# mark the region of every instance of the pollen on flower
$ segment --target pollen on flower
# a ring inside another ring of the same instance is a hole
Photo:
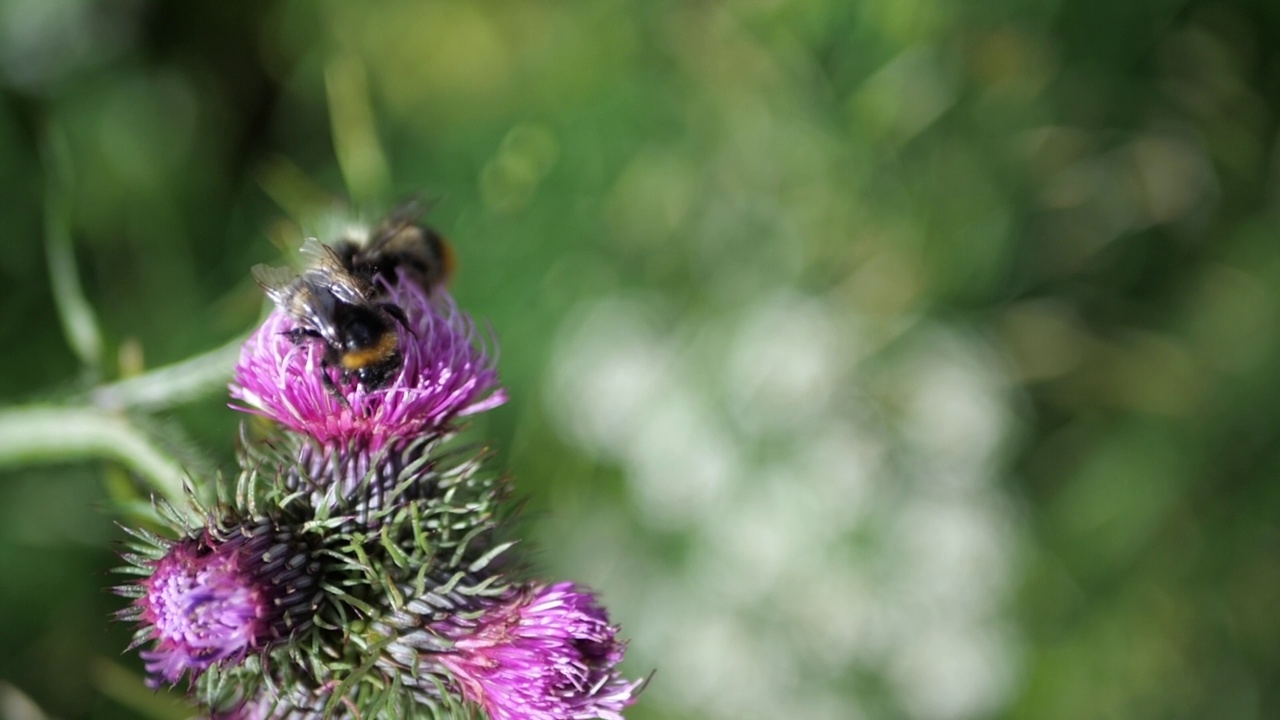
[[[506,401],[492,361],[477,343],[476,327],[442,288],[429,294],[417,283],[404,281],[386,285],[390,302],[401,308],[408,326],[398,328],[402,361],[397,373],[384,385],[370,389],[354,381],[342,383],[339,369],[324,367],[326,349],[321,339],[305,338],[297,343],[287,334],[296,327],[290,316],[276,309],[244,345],[231,388],[232,397],[244,404],[231,407],[271,418],[290,430],[308,435],[323,444],[353,444],[375,450],[394,440],[445,431],[452,419],[496,407]],[[326,384],[325,373],[335,382]]]
[[[450,671],[465,699],[484,708],[491,720],[580,720],[590,718],[622,720],[621,711],[634,702],[642,681],[629,681],[620,677],[616,668],[626,649],[593,595],[568,582],[549,586],[527,586],[468,625],[455,618],[436,624],[436,631],[454,640],[454,650],[438,654],[435,659]]]

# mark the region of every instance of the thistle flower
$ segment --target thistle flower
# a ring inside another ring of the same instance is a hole
[[[231,407],[271,418],[291,430],[311,436],[323,444],[355,444],[375,450],[394,440],[444,432],[453,418],[479,412],[504,404],[507,395],[497,384],[497,372],[484,350],[476,345],[476,327],[442,288],[429,295],[418,283],[403,281],[384,285],[389,301],[400,308],[408,322],[400,333],[402,366],[387,384],[372,390],[352,381],[339,388],[340,398],[327,386],[321,373],[336,371],[323,367],[325,348],[319,339],[308,339],[296,344],[285,334],[296,328],[293,320],[277,308],[244,344],[231,387],[231,396],[247,405]]]
[[[212,528],[174,542],[136,530],[134,536],[149,543],[151,552],[125,555],[132,565],[130,570],[147,576],[136,583],[116,588],[118,593],[135,599],[117,618],[139,623],[131,648],[153,640],[154,648],[141,652],[153,687],[165,682],[175,684],[188,672],[193,680],[214,665],[239,662],[249,652],[262,651],[309,626],[318,596],[317,576],[321,566],[307,546],[289,531],[266,521],[238,524],[226,530]]]
[[[302,312],[275,310],[243,346],[230,389],[234,408],[275,420],[279,431],[244,440],[233,498],[218,487],[219,508],[210,514],[191,496],[192,507],[208,517],[206,529],[190,530],[172,506],[160,505],[179,541],[136,530],[128,571],[143,578],[116,591],[135,600],[118,617],[138,623],[132,647],[153,642],[142,654],[153,685],[191,679],[191,692],[212,717],[222,720],[318,720],[332,718],[487,716],[488,720],[622,720],[621,711],[634,702],[643,682],[625,680],[616,669],[626,649],[593,594],[570,583],[551,584],[523,582],[525,567],[508,532],[508,484],[481,470],[489,451],[451,446],[457,418],[501,405],[507,398],[473,323],[443,289],[428,290],[402,273],[388,283],[383,268],[376,278],[394,331],[379,325],[375,344],[358,351],[358,336],[325,332],[331,342],[347,337],[342,354],[314,334],[334,329]],[[254,270],[275,301],[289,310],[327,296],[320,267],[303,288],[286,271]],[[367,312],[353,295],[347,308],[334,292],[330,309]]]
[[[403,629],[387,651],[400,663],[419,672],[409,674],[408,685],[428,689],[433,681],[423,671],[443,674],[446,686],[486,712],[490,720],[622,720],[621,710],[633,703],[643,681],[629,681],[619,677],[617,667],[626,649],[593,594],[567,582],[548,586],[533,583],[512,589],[478,614],[436,609],[438,618],[420,629]]]

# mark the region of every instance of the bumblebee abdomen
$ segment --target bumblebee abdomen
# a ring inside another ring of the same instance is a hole
[[[394,362],[398,356],[398,333],[393,329],[389,328],[381,334],[373,344],[348,350],[342,353],[339,358],[339,364],[344,370],[351,371],[359,370],[380,364],[388,364]]]

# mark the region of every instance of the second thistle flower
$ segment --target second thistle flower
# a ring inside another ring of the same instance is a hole
[[[446,599],[411,604],[393,620],[405,627],[388,647],[388,661],[415,670],[403,680],[408,687],[431,689],[441,682],[474,706],[483,708],[490,720],[622,720],[622,711],[634,702],[644,682],[623,679],[618,668],[626,648],[593,593],[567,581],[551,585],[535,582],[511,587],[499,597],[479,600],[463,596],[456,599],[457,607],[442,618],[414,617],[414,610],[429,611],[451,603]]]
[[[135,599],[132,605],[119,613],[118,618],[138,623],[134,646],[153,641],[153,648],[141,652],[153,686],[177,683],[185,674],[194,679],[215,665],[238,662],[251,652],[263,651],[310,627],[317,603],[321,564],[310,545],[289,529],[266,519],[255,521],[235,521],[223,526],[212,526],[175,541],[137,531],[134,553],[126,555],[136,573],[146,576],[136,583],[115,588],[118,593]]]

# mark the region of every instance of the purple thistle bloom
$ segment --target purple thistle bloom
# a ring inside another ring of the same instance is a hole
[[[305,546],[266,523],[235,527],[223,538],[211,532],[174,542],[163,557],[148,562],[152,571],[149,577],[119,590],[137,597],[132,606],[119,613],[119,618],[136,621],[142,625],[133,645],[155,640],[154,648],[141,652],[154,687],[162,681],[174,684],[189,672],[193,680],[215,664],[240,661],[249,651],[262,650],[310,625],[317,593],[315,589],[318,566]]]
[[[254,584],[239,571],[237,558],[233,555],[211,554],[196,541],[186,541],[173,547],[172,552],[157,563],[154,575],[146,582],[148,593],[141,600],[143,621],[150,624],[158,641],[154,649],[142,653],[148,672],[173,684],[189,669],[196,675],[213,664],[244,654],[263,633],[264,601]]]
[[[592,593],[578,589],[573,583],[565,582],[548,587],[539,585],[521,587],[510,599],[468,622],[456,617],[432,625],[436,632],[453,640],[453,649],[433,656],[452,673],[464,698],[484,708],[491,720],[622,720],[621,710],[633,703],[642,681],[628,681],[619,677],[616,668],[626,650]]]
[[[326,348],[320,339],[307,339],[295,345],[285,334],[296,327],[289,316],[276,308],[244,345],[231,388],[232,397],[248,405],[231,407],[271,418],[291,430],[311,436],[326,446],[354,444],[375,451],[390,441],[442,432],[453,418],[491,409],[507,401],[505,393],[498,385],[497,370],[475,341],[476,327],[442,288],[430,295],[417,283],[406,280],[385,285],[389,301],[401,309],[408,321],[408,328],[399,328],[402,366],[389,383],[372,390],[351,381],[339,387],[343,397],[336,397],[320,375],[330,371],[335,382],[340,381],[336,369],[322,367]]]

